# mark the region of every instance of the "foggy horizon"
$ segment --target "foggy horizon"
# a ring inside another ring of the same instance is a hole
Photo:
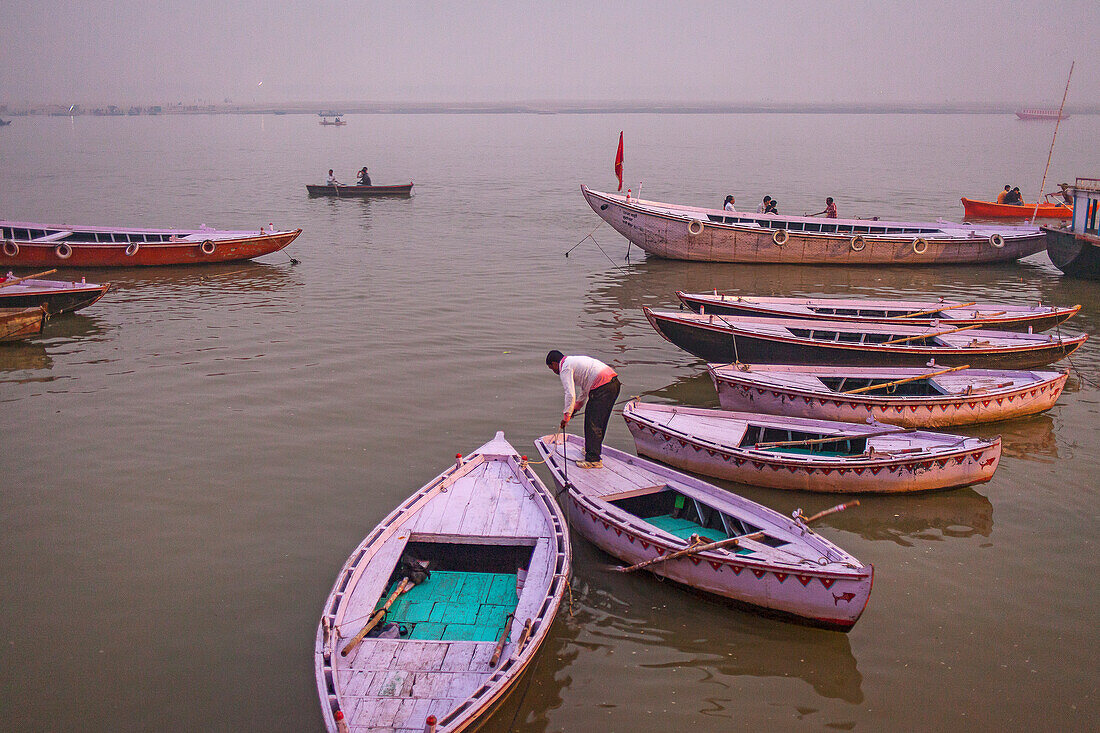
[[[562,104],[747,105],[1059,105],[1071,61],[1077,61],[1066,107],[1093,107],[1100,82],[1100,40],[1095,32],[1097,4],[1074,0],[1049,8],[1011,2],[922,3],[915,6],[859,2],[796,2],[776,7],[696,1],[665,7],[628,2],[596,7],[576,2],[544,4],[521,2],[309,4],[296,0],[279,5],[249,0],[226,6],[204,0],[181,6],[159,6],[128,0],[105,6],[81,0],[11,0],[0,11],[0,60],[6,71],[0,90],[0,103],[17,104],[239,104],[249,106],[333,101],[378,104]]]

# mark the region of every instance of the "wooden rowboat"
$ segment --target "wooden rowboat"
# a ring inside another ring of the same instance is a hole
[[[717,293],[686,293],[678,291],[676,295],[685,306],[697,313],[803,319],[815,319],[856,323],[895,323],[928,326],[938,324],[946,327],[982,324],[983,328],[994,330],[1022,330],[1043,331],[1067,320],[1078,312],[1082,306],[1064,307],[963,302],[941,299],[933,301],[879,300],[832,298],[747,296]]]
[[[110,283],[97,284],[88,283],[83,279],[79,282],[54,281],[34,278],[21,280],[9,272],[5,278],[0,278],[0,307],[26,308],[43,306],[50,315],[71,312],[84,308],[96,302],[106,294],[110,287]]]
[[[710,364],[708,368],[714,382],[722,409],[823,420],[863,423],[870,421],[908,427],[932,428],[999,421],[1037,414],[1054,406],[1065,385],[1069,372],[925,368]]]
[[[0,342],[20,340],[41,333],[48,312],[42,307],[30,307],[26,308],[0,308]]]
[[[634,402],[626,404],[623,413],[639,453],[682,469],[741,483],[778,489],[854,493],[900,493],[955,488],[990,481],[998,465],[1002,441],[911,430],[878,424],[866,425]]]
[[[582,194],[595,212],[623,236],[649,254],[663,258],[715,262],[825,264],[892,264],[901,265],[970,264],[1013,261],[1044,250],[1044,234],[1037,227],[884,221],[860,219],[835,219],[744,213],[647,201],[594,191],[582,185]]]
[[[218,263],[250,259],[282,250],[300,235],[301,229],[286,231],[226,231],[204,227],[196,230],[134,229],[63,225],[55,226],[26,222],[0,221],[0,266],[107,267],[147,266]]]
[[[309,196],[351,197],[365,197],[388,196],[406,197],[411,195],[411,191],[414,183],[379,186],[346,185],[306,184]]]
[[[964,217],[969,218],[1002,218],[1031,219],[1032,217],[1048,219],[1068,219],[1072,217],[1072,207],[1062,203],[1039,203],[1037,210],[1035,204],[1006,204],[988,201],[974,200],[963,197],[961,201],[964,207]]]
[[[350,730],[423,731],[431,718],[438,733],[471,730],[483,723],[514,687],[544,641],[563,597],[572,565],[567,525],[554,497],[499,431],[496,437],[436,477],[387,516],[349,556],[326,602],[315,642],[315,671],[325,727],[335,733],[341,720]],[[362,637],[362,629],[375,621],[372,633]]]
[[[564,443],[560,435],[542,437],[535,442],[558,486],[566,490],[566,512],[573,529],[602,550],[627,563],[640,563],[689,548],[692,534],[704,541],[721,540],[763,531],[764,537],[742,539],[734,546],[709,550],[646,567],[653,574],[787,619],[847,631],[855,624],[865,607],[871,591],[873,570],[812,530],[806,524],[693,477],[609,447],[603,447],[603,469],[570,469],[568,465],[583,457],[583,437],[569,435]]]
[[[945,366],[968,365],[981,368],[1026,369],[1044,366],[1072,354],[1088,337],[1084,334],[1032,334],[1003,331],[974,330],[971,326],[922,327],[897,324],[854,324],[834,321],[757,318],[643,309],[652,326],[665,339],[707,362],[729,363],[733,362],[775,364],[823,364],[853,366],[926,366],[930,361]]]

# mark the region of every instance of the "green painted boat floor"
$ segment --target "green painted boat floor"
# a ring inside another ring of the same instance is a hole
[[[693,533],[713,541],[725,539],[729,537],[724,531],[706,528],[701,525],[686,519],[673,517],[672,515],[660,515],[644,518],[648,523],[685,540],[689,540]],[[751,550],[738,547],[736,554],[752,554]]]
[[[403,624],[408,631],[407,639],[442,640],[496,641],[503,631],[508,614],[514,612],[518,601],[516,590],[516,574],[446,571],[432,571],[429,578],[397,598],[388,611],[385,621]],[[396,581],[386,592],[376,607],[381,607],[400,581]]]

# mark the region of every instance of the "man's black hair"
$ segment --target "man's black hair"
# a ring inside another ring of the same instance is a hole
[[[551,350],[546,357],[546,362],[547,366],[549,366],[560,362],[564,358],[564,354],[557,350]]]

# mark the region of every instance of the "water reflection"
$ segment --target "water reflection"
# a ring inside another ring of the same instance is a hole
[[[1053,418],[1048,413],[1024,419],[987,426],[991,434],[1000,434],[1002,438],[1002,457],[1009,457],[1044,463],[1053,463],[1059,458],[1058,445]]]
[[[883,496],[861,496],[859,506],[825,518],[821,525],[856,534],[865,539],[875,541],[888,541],[910,548],[917,541],[932,541],[950,538],[987,537],[991,535],[993,526],[993,507],[989,499],[972,488],[964,488],[945,492]],[[821,509],[831,504],[832,500],[821,501]],[[811,510],[818,511],[816,502]]]
[[[801,678],[821,696],[856,703],[863,701],[862,680],[847,634],[796,625],[745,611],[644,573],[620,574],[606,569],[614,560],[586,543],[577,553],[573,587],[579,633],[575,643],[594,658],[623,655],[639,668],[666,674],[680,704],[696,705],[698,714],[729,716],[727,709],[738,694],[735,677]]]
[[[88,282],[109,282],[113,285],[104,298],[91,307],[117,300],[121,293],[149,290],[163,295],[166,288],[210,288],[240,292],[263,291],[275,291],[293,285],[300,285],[302,281],[287,259],[284,263],[274,264],[252,261],[204,265],[166,266],[152,268],[98,269],[81,270],[75,277],[85,277]]]
[[[0,372],[15,372],[41,370],[50,368],[52,362],[44,346],[36,341],[20,341],[0,344]],[[10,378],[3,378],[0,382],[17,383],[23,383],[35,380],[28,378],[20,378],[16,375],[11,375]]]

